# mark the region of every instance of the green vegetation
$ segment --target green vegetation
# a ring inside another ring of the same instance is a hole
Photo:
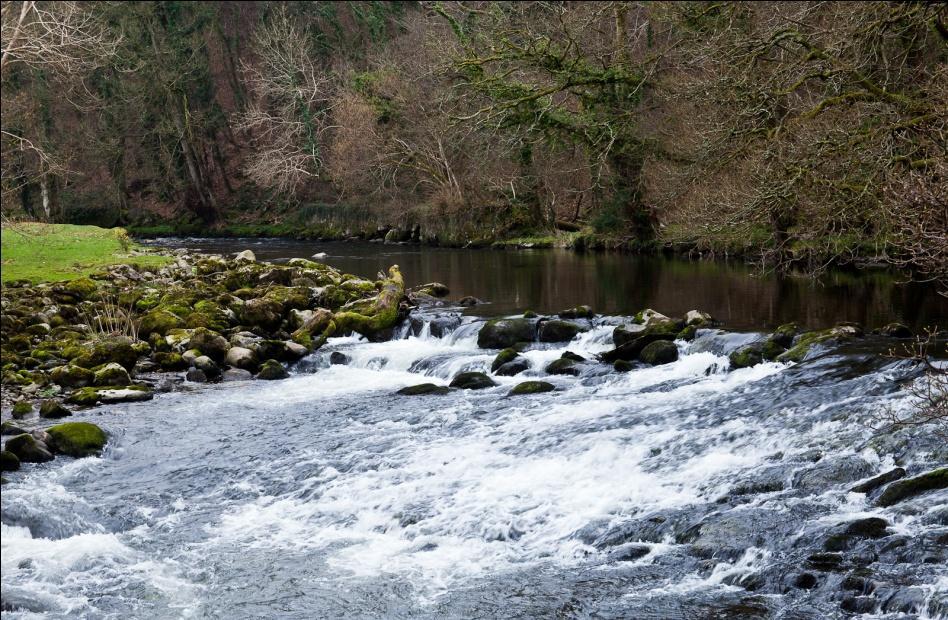
[[[74,280],[116,264],[133,264],[143,266],[159,266],[170,262],[170,258],[161,255],[131,254],[135,247],[123,229],[105,229],[97,227],[61,224],[25,223],[5,224],[2,230],[2,277],[4,282],[23,279],[33,282]]]

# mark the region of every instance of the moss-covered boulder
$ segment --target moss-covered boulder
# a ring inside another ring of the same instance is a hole
[[[497,385],[489,376],[481,372],[462,372],[455,376],[450,383],[449,386],[453,388],[467,389],[472,390],[483,389],[493,387]]]
[[[770,336],[769,339],[773,341],[786,349],[792,346],[794,338],[802,331],[800,327],[797,323],[788,323],[780,325]]]
[[[248,300],[240,309],[240,319],[242,324],[253,327],[259,327],[265,329],[273,329],[279,326],[282,320],[282,315],[283,307],[280,302],[272,299],[262,298]]]
[[[0,471],[5,472],[10,472],[19,470],[20,466],[20,460],[14,453],[7,450],[0,451]]]
[[[49,427],[46,431],[52,439],[51,448],[56,452],[79,458],[100,454],[107,441],[106,433],[97,425],[87,422],[69,422]]]
[[[230,347],[229,341],[220,334],[207,328],[195,328],[191,334],[189,341],[189,347],[199,350],[202,354],[206,355],[219,362],[224,360]]]
[[[186,322],[178,315],[166,309],[155,309],[142,316],[139,326],[139,333],[145,336],[155,333],[163,336],[174,329],[186,327]]]
[[[492,373],[505,364],[514,360],[519,354],[515,348],[506,348],[499,352],[492,362],[491,367]]]
[[[13,406],[11,414],[14,419],[22,419],[28,416],[32,413],[33,407],[29,401],[25,400],[18,400]]]
[[[863,330],[856,324],[842,323],[830,329],[807,332],[796,337],[793,342],[793,346],[776,358],[779,361],[788,362],[786,361],[800,362],[811,357],[820,348],[816,345],[831,345],[852,340],[863,336]]]
[[[591,307],[587,305],[581,305],[579,306],[562,310],[557,313],[560,318],[565,319],[593,319],[594,313]]]
[[[0,425],[0,434],[5,435],[16,435],[23,434],[29,432],[26,429],[10,420],[4,420]]]
[[[46,445],[39,441],[29,434],[21,434],[13,437],[7,440],[4,446],[5,450],[15,455],[20,462],[39,463],[51,461],[54,457]]]
[[[226,308],[211,300],[201,300],[194,305],[194,309],[186,318],[186,325],[190,328],[205,328],[218,332],[228,329],[232,324],[236,322],[236,315],[230,309]]]
[[[135,385],[120,387],[87,387],[76,390],[67,398],[66,402],[82,406],[93,406],[100,403],[106,404],[130,402],[139,402],[153,399],[153,393],[147,387]]]
[[[685,316],[685,322],[687,326],[694,326],[698,327],[714,325],[716,322],[709,313],[697,310],[689,310]]]
[[[674,342],[666,340],[658,340],[647,345],[643,348],[639,356],[639,360],[650,365],[661,365],[671,363],[678,359],[678,349]]]
[[[548,392],[555,390],[555,386],[547,381],[526,381],[518,384],[509,391],[508,396],[532,394]]]
[[[544,370],[547,374],[556,375],[565,375],[578,376],[580,371],[575,360],[568,358],[559,358],[546,366]]]
[[[87,277],[83,277],[69,281],[62,286],[63,290],[77,299],[81,301],[90,299],[94,297],[98,290],[98,286],[96,282]]]
[[[502,349],[512,347],[520,342],[533,342],[536,338],[536,324],[528,319],[494,319],[486,322],[478,334],[478,347],[483,348],[491,348]]]
[[[72,361],[77,365],[89,369],[111,362],[116,362],[128,370],[133,369],[139,356],[131,341],[124,337],[109,337],[97,340],[92,344],[91,348],[87,347],[80,355]]]
[[[67,417],[72,415],[71,411],[65,407],[58,401],[54,399],[49,399],[41,402],[39,414],[41,418],[54,419]]]
[[[754,343],[744,346],[732,352],[729,356],[730,366],[733,369],[746,368],[762,363],[763,359],[762,348],[762,343]]]
[[[95,373],[90,370],[74,364],[69,364],[53,368],[50,372],[50,378],[52,382],[60,386],[74,388],[92,385],[95,380]]]
[[[675,337],[676,340],[691,341],[695,339],[699,326],[694,324],[688,325],[679,332]]]
[[[261,366],[256,378],[263,380],[280,380],[288,378],[289,374],[282,364],[278,361],[274,359],[267,359]]]
[[[408,396],[425,395],[443,395],[447,394],[451,391],[450,387],[438,385],[431,383],[425,383],[417,385],[408,386],[398,390],[395,394]]]
[[[531,365],[529,361],[524,357],[518,356],[518,357],[498,367],[494,372],[497,376],[514,376],[529,369]]]
[[[170,372],[184,370],[188,368],[190,363],[184,359],[183,355],[175,352],[154,352],[151,357],[162,371]]]
[[[578,325],[569,321],[559,320],[547,320],[539,322],[538,333],[538,338],[540,342],[546,342],[550,343],[557,342],[569,342],[580,332],[585,330]]]
[[[111,362],[97,369],[94,374],[94,384],[99,387],[108,386],[123,386],[128,385],[132,382],[128,372],[121,364]]]
[[[194,368],[201,371],[207,379],[214,379],[220,376],[222,372],[219,366],[208,356],[201,355],[193,359],[193,364]]]
[[[875,501],[878,506],[886,507],[929,491],[948,488],[948,467],[943,467],[912,477],[893,482],[886,487]]]

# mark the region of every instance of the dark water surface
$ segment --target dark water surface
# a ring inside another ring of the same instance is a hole
[[[793,320],[812,328],[828,327],[840,321],[855,321],[871,328],[897,320],[916,329],[946,323],[948,300],[938,294],[933,285],[900,284],[897,277],[885,272],[862,273],[832,272],[817,282],[806,278],[782,278],[756,275],[754,267],[735,262],[685,260],[678,258],[643,257],[614,253],[577,253],[566,250],[467,250],[360,243],[302,241],[289,239],[158,239],[150,243],[164,247],[197,249],[224,254],[250,249],[261,259],[309,258],[316,253],[327,253],[320,260],[348,272],[369,277],[393,264],[399,264],[409,286],[438,280],[450,287],[452,298],[470,295],[489,303],[468,312],[484,316],[499,316],[529,310],[551,312],[586,303],[602,314],[632,314],[648,306],[674,317],[696,308],[710,313],[734,329],[768,329]]]

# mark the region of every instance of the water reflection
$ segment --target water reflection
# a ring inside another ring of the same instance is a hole
[[[897,278],[885,272],[854,273],[833,271],[817,282],[803,278],[784,278],[757,275],[750,266],[734,262],[690,261],[678,258],[642,257],[610,253],[579,254],[565,250],[461,250],[359,243],[301,241],[285,239],[165,239],[154,242],[167,247],[184,247],[226,254],[250,248],[263,260],[311,256],[319,251],[327,254],[323,261],[350,273],[371,276],[397,262],[410,285],[439,280],[451,288],[453,298],[470,295],[491,303],[470,310],[481,315],[501,315],[530,310],[549,312],[586,303],[602,314],[630,314],[648,306],[678,316],[693,308],[706,310],[734,329],[767,329],[793,320],[812,328],[829,326],[840,321],[855,321],[871,327],[898,320],[915,328],[946,324],[948,301],[929,284],[900,284]]]

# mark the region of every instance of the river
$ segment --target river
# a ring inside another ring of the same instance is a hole
[[[899,384],[920,380],[910,364],[883,355],[883,343],[871,337],[796,365],[775,363],[730,370],[727,354],[787,318],[819,327],[841,319],[918,324],[944,319],[940,302],[921,289],[913,294],[887,280],[850,278],[825,287],[753,277],[743,267],[668,262],[645,268],[636,259],[560,253],[431,251],[412,248],[262,241],[252,247],[259,257],[275,259],[324,251],[330,264],[367,276],[395,261],[413,282],[442,280],[458,295],[473,295],[492,303],[468,309],[440,308],[421,312],[385,343],[338,337],[297,365],[287,381],[186,385],[149,402],[102,407],[79,415],[108,429],[111,439],[102,458],[60,459],[12,474],[2,493],[2,598],[6,617],[127,618],[830,618],[863,613],[882,618],[948,618],[948,490],[935,491],[883,508],[852,486],[899,465],[911,475],[945,465],[945,443],[922,427],[884,436],[872,431],[881,411],[912,406]],[[537,344],[525,353],[532,369],[491,389],[412,397],[394,395],[399,388],[427,381],[445,385],[461,370],[488,370],[496,352],[477,348],[476,336],[484,317],[531,308],[544,313],[582,302],[605,314],[583,324],[588,329],[567,344]],[[645,305],[675,315],[696,307],[717,315],[731,331],[704,329],[693,342],[678,341],[679,361],[618,374],[604,364],[582,364],[579,376],[547,376],[542,368],[568,350],[589,359],[611,347],[612,327]],[[554,393],[507,397],[511,385],[538,376],[555,384]],[[849,524],[872,517],[885,519],[884,533],[839,538]],[[329,365],[333,350],[350,356],[348,365]],[[223,252],[213,241],[188,242]]]

